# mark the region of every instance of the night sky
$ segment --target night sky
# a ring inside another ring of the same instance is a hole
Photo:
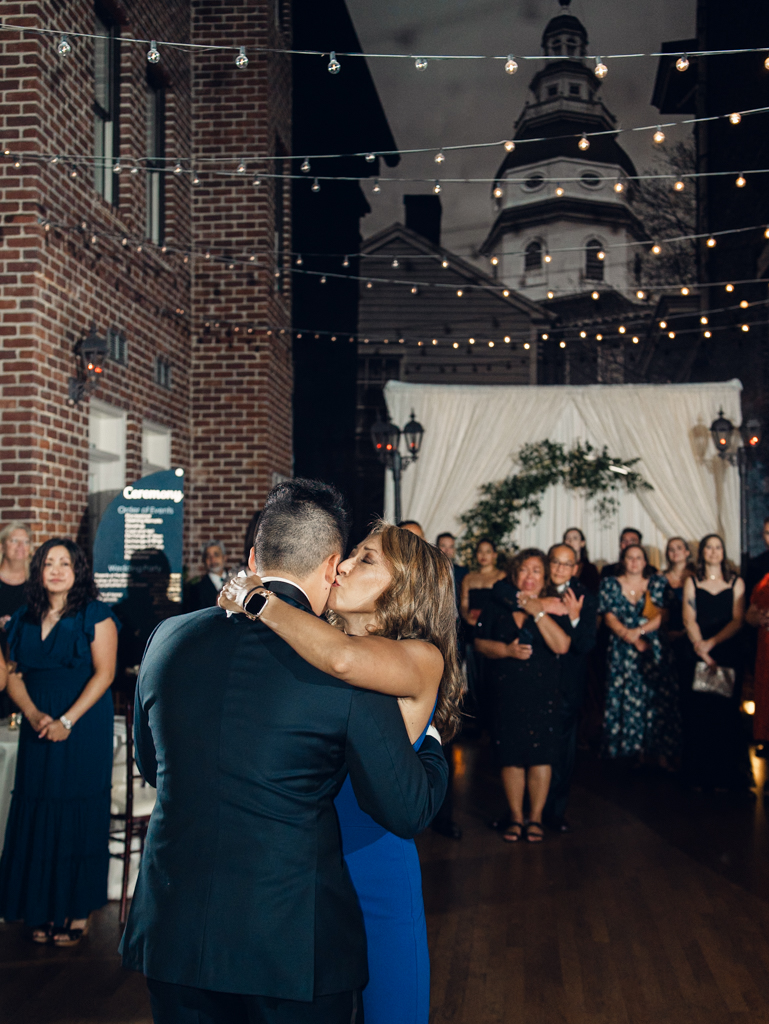
[[[411,60],[370,59],[369,64],[397,145],[402,148],[488,142],[512,136],[514,122],[525,104],[529,82],[541,63],[522,60],[515,76],[505,74],[502,61],[432,61],[420,72]],[[556,0],[388,0],[387,4],[368,0],[346,0],[363,48],[367,52],[522,54],[540,54],[542,31],[550,18],[563,12]],[[574,0],[567,11],[580,19],[588,31],[588,52],[593,54],[650,52],[659,50],[663,41],[692,38],[695,28],[695,0]],[[610,71],[602,87],[603,100],[623,128],[656,122],[660,115],[650,103],[658,60],[649,57],[607,62]],[[460,254],[470,254],[483,240],[494,219],[488,184],[458,184],[443,186],[443,244]],[[431,154],[404,156],[396,169],[383,168],[383,175],[434,178],[438,176],[493,177],[504,155],[501,147],[450,154],[440,169]],[[383,183],[380,195],[371,194],[371,182],[363,183],[373,212],[362,221],[363,236],[369,236],[396,220],[404,221],[403,192],[432,192],[430,184]],[[640,171],[648,167],[653,157],[650,133],[629,133],[620,139]],[[686,137],[688,128],[668,130],[668,141]]]

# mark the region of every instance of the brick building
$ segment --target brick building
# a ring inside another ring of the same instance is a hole
[[[52,535],[78,536],[87,543],[96,514],[118,490],[151,469],[180,465],[186,472],[185,562],[195,571],[201,542],[215,535],[239,553],[247,522],[276,478],[291,474],[291,401],[290,286],[279,272],[290,243],[289,184],[279,175],[291,145],[291,64],[285,54],[257,53],[256,47],[286,47],[291,33],[289,0],[258,4],[192,0],[102,0],[45,0],[35,5],[0,2],[3,24],[23,25],[28,31],[0,31],[2,240],[0,251],[0,519],[29,522],[36,542]],[[72,405],[70,379],[82,373],[74,347],[93,329],[108,341],[108,357],[95,392]],[[232,47],[208,51],[159,46],[160,61],[148,62],[146,43],[129,43],[130,37]],[[58,54],[59,37],[33,31],[54,28],[69,33],[70,53]],[[235,66],[241,44],[249,57],[246,69]]]

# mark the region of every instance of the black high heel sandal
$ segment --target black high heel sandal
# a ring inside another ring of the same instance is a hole
[[[502,835],[503,840],[508,843],[515,843],[519,842],[523,839],[525,828],[523,822],[513,821],[504,831]]]

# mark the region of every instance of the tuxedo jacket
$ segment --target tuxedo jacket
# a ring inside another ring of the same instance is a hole
[[[161,981],[205,989],[305,1001],[323,995],[363,988],[367,981],[366,941],[360,907],[342,855],[339,826],[333,802],[348,772],[360,807],[383,827],[406,839],[427,827],[445,796],[448,770],[439,742],[428,735],[417,754],[411,745],[395,698],[354,688],[310,666],[264,624],[214,608],[163,621],[149,641],[138,680],[135,709],[136,756],[142,775],[158,791],[122,947],[124,965]],[[307,601],[298,589],[278,583],[268,585],[298,607]]]
[[[595,648],[597,635],[598,609],[598,595],[584,587],[579,581],[573,580],[570,585],[578,599],[584,595],[584,600],[577,627],[572,627],[569,621],[568,626],[571,637],[571,643],[569,651],[561,660],[562,691],[567,697],[572,689],[581,694],[587,670],[587,655]]]
[[[188,586],[186,598],[186,611],[195,611],[216,606],[218,598],[218,591],[207,572],[200,579]]]

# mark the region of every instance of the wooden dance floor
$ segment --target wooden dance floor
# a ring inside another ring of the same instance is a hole
[[[457,818],[465,833],[460,843],[431,832],[419,839],[433,968],[431,1024],[744,1024],[769,1024],[769,838],[762,800],[708,797],[683,791],[673,779],[652,773],[623,774],[613,767],[586,760],[581,764],[570,817],[575,828],[571,836],[549,836],[541,846],[507,846],[485,823],[501,806],[501,791],[483,745],[470,740],[455,749]],[[151,1021],[143,978],[122,971],[115,951],[119,937],[116,906],[111,905],[95,917],[90,935],[73,951],[36,947],[22,937],[16,926],[0,925],[0,1021],[7,1024],[147,1024]],[[764,782],[765,762],[754,761],[760,783]]]

